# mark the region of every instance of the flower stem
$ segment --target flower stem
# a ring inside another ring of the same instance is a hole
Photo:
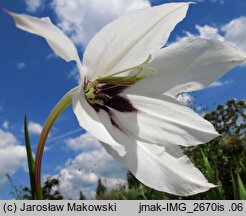
[[[42,130],[38,144],[35,161],[35,170],[34,170],[36,186],[36,198],[40,200],[42,199],[41,177],[41,167],[42,159],[45,143],[51,128],[58,117],[72,102],[72,99],[70,93],[74,92],[78,87],[75,87],[75,88],[71,90],[61,98],[62,99],[58,102],[49,115]]]

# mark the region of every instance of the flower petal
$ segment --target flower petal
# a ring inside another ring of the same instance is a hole
[[[178,22],[179,23],[185,16],[189,5],[188,1],[184,3],[172,3],[140,10],[136,12],[125,15],[107,25],[99,32],[95,36],[88,45],[84,53],[84,58],[83,60],[87,76],[89,80],[93,80],[100,76],[106,76],[141,64],[147,60],[150,55],[154,55],[166,42],[170,34]]]
[[[178,93],[183,92],[193,91],[207,87],[232,68],[246,60],[246,55],[236,48],[228,44],[223,42],[197,38],[186,38],[166,48],[161,49],[161,51],[149,65],[149,66],[157,69],[158,73],[152,75],[140,81],[126,91],[130,94],[163,93],[173,96]]]
[[[47,41],[49,45],[54,51],[55,53],[66,61],[70,61],[75,60],[79,64],[81,63],[80,62],[76,48],[69,38],[57,27],[52,23],[48,17],[42,18],[38,18],[23,14],[18,14],[8,11],[6,12],[13,17],[15,21],[17,27],[23,30],[40,36],[45,38]]]
[[[122,154],[121,149],[116,147],[116,144],[112,145],[110,139],[108,143],[102,142],[103,145],[107,151],[111,155],[122,164],[126,166],[138,179],[146,185],[155,189],[166,192],[178,195],[190,195],[205,191],[215,186],[209,183],[208,182],[199,170],[195,168],[191,162],[186,156],[180,157],[181,153],[180,148],[168,145],[159,146],[152,143],[148,144],[135,138],[129,134],[113,125],[108,113],[103,110],[101,110],[97,113],[96,122],[100,120],[114,140],[114,142],[124,145],[125,154]],[[94,136],[99,137],[101,132],[106,132],[96,125],[91,125],[91,130],[94,131]],[[81,111],[76,113],[77,118],[81,118]],[[84,123],[88,124],[87,119],[81,124],[82,128]],[[92,114],[91,117],[96,118]],[[119,124],[118,120],[115,124]],[[166,152],[170,150],[170,154]],[[87,110],[86,106],[83,107]]]
[[[124,155],[125,154],[125,150],[123,145],[116,142],[111,136],[100,121],[96,112],[87,102],[82,92],[78,90],[78,91],[73,93],[71,96],[72,96],[73,104],[73,109],[78,121],[79,121],[80,126],[90,133],[90,134],[96,138],[101,141],[109,144],[116,150],[117,150],[120,155]]]
[[[127,95],[128,99],[135,108],[140,111],[136,112],[122,112],[112,109],[114,120],[123,130],[137,139],[141,139],[147,142],[155,143],[161,145],[175,145],[190,146],[205,143],[218,136],[219,135],[214,128],[212,124],[204,119],[189,108],[184,106],[171,97],[163,95],[159,97],[148,97],[132,95]]]
[[[126,154],[122,157],[113,149],[108,145],[103,144],[108,153],[112,155],[115,159],[125,166],[143,183],[148,186],[157,190],[167,192],[173,194],[185,196],[203,192],[215,186],[207,181],[203,175],[191,162],[186,156],[184,156],[177,158],[173,156],[166,152],[164,147],[153,144],[148,144],[143,142],[137,141],[127,142],[123,140],[126,150]]]

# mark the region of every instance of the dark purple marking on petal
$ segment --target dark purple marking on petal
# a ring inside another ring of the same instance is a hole
[[[133,106],[129,100],[121,96],[118,95],[112,98],[107,101],[105,101],[105,105],[121,112],[137,112],[138,110]]]
[[[112,117],[110,115],[111,124],[118,129],[122,131],[123,131],[118,124],[114,121]]]
[[[107,94],[108,96],[113,97],[121,93],[127,88],[129,87],[127,86],[116,85],[110,84],[107,84],[100,86],[100,92],[104,93],[102,94]]]
[[[123,131],[120,127],[115,121],[113,117],[113,114],[110,109],[114,109],[121,112],[136,112],[138,111],[126,97],[120,96],[120,92],[121,93],[130,86],[129,82],[130,81],[125,78],[124,80],[126,85],[122,84],[122,78],[117,77],[113,79],[113,83],[108,83],[102,80],[103,81],[98,80],[98,84],[95,86],[93,86],[93,96],[87,97],[88,102],[94,110],[99,114],[100,110],[104,110],[108,115],[113,126],[122,131]],[[87,86],[88,82],[90,81],[85,81]],[[86,91],[85,94],[86,96]]]
[[[109,115],[110,113],[110,111],[108,107],[101,105],[97,105],[99,109],[101,109],[108,113]]]
[[[100,109],[97,104],[95,104],[88,102],[94,110],[98,113],[100,110]]]
[[[103,110],[109,115],[111,123],[113,126],[122,131],[122,130],[118,124],[114,121],[113,116],[109,108],[105,106],[99,105],[98,104],[98,108],[102,109]]]

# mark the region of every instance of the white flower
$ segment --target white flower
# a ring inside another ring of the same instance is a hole
[[[191,146],[205,143],[219,135],[212,125],[190,109],[179,103],[175,98],[178,93],[193,91],[206,87],[238,64],[245,60],[245,55],[235,48],[228,44],[220,42],[196,38],[184,39],[170,46],[163,48],[170,34],[174,28],[186,15],[189,3],[171,3],[145,9],[125,15],[109,24],[96,34],[85,50],[82,65],[74,45],[48,18],[39,19],[25,15],[20,15],[9,12],[15,20],[18,27],[24,30],[44,37],[53,50],[61,57],[67,61],[75,60],[79,68],[82,82],[72,95],[73,109],[81,126],[98,139],[113,157],[128,168],[143,183],[158,190],[179,195],[189,195],[205,191],[214,186],[206,180],[202,174],[181,151],[180,146]]]

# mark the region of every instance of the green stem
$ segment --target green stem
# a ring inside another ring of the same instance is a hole
[[[49,115],[46,121],[40,136],[36,153],[35,164],[35,170],[34,170],[36,186],[36,195],[37,199],[41,200],[42,198],[41,178],[41,167],[42,159],[45,143],[51,128],[58,117],[72,102],[72,97],[71,99],[70,93],[74,92],[78,87],[76,87],[63,96],[62,99],[58,102]]]

